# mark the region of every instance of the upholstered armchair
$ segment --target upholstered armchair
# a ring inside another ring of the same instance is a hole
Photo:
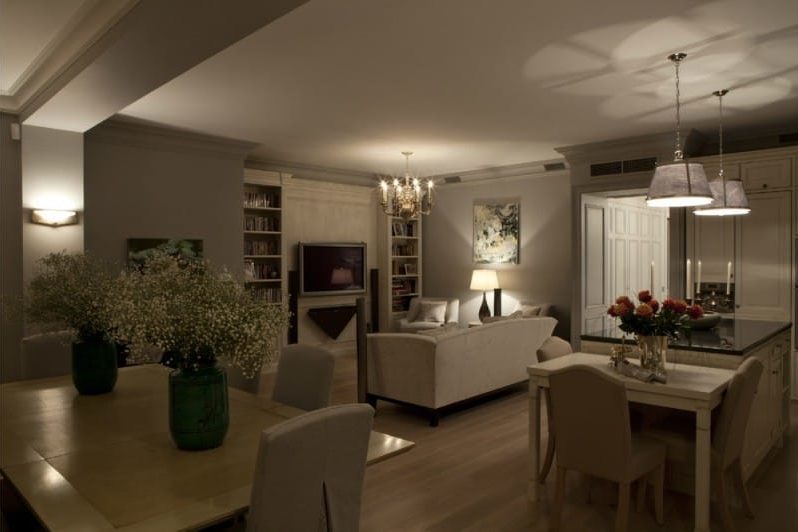
[[[398,327],[400,332],[417,332],[437,328],[447,324],[457,324],[459,319],[459,299],[451,299],[428,297],[416,297],[411,299],[406,317],[399,320]],[[443,310],[437,307],[443,306]]]

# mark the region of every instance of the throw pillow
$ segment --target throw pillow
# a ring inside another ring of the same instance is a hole
[[[418,331],[418,335],[419,334],[430,336],[438,338],[449,335],[459,330],[459,326],[455,323],[449,323],[439,327]]]
[[[540,315],[541,310],[541,306],[537,305],[532,305],[522,304],[518,306],[523,318],[527,318],[534,317]]]
[[[418,321],[442,323],[445,321],[446,302],[422,301],[419,304],[419,310],[418,315],[414,321]]]
[[[496,316],[486,317],[483,321],[484,324],[514,319],[519,319],[523,317],[521,310],[518,310],[507,316]]]

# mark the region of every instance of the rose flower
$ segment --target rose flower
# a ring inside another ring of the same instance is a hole
[[[646,303],[650,302],[653,298],[653,297],[649,290],[643,290],[638,293],[638,298],[641,303]]]
[[[652,307],[645,303],[638,305],[635,310],[635,314],[640,317],[646,318],[652,316],[654,313]]]
[[[696,304],[689,307],[685,310],[692,320],[701,318],[704,314],[703,308],[699,305]]]

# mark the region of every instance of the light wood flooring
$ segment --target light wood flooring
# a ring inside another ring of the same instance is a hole
[[[380,401],[374,429],[414,441],[417,445],[411,451],[367,468],[362,504],[361,531],[548,531],[550,502],[554,493],[554,473],[547,478],[544,501],[534,505],[526,500],[527,464],[527,398],[525,386],[441,417],[440,427],[430,428],[422,412]],[[738,507],[731,507],[739,531],[798,532],[798,405],[793,404],[792,437],[786,440],[784,447],[771,455],[749,483],[749,490],[757,516],[754,520],[746,519]],[[616,494],[614,485],[597,480],[592,483],[592,501],[587,503],[587,482],[575,473],[569,475],[562,524],[562,531],[596,531],[613,530]],[[659,527],[654,520],[652,498],[643,513],[631,512],[629,531],[693,531],[693,498],[666,491],[665,504],[665,526]],[[354,356],[337,357],[332,402],[338,403],[354,402],[356,395]],[[723,529],[713,507],[712,530]],[[270,393],[270,379],[265,377],[261,393]]]

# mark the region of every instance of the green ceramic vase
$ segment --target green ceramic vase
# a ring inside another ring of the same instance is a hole
[[[169,420],[172,439],[179,449],[196,451],[216,448],[222,444],[229,426],[229,416],[228,395],[226,373],[214,363],[193,368],[181,368],[173,370],[169,377]]]
[[[77,341],[72,343],[72,376],[74,385],[81,395],[94,395],[107,393],[113,391],[117,378],[117,351],[114,343],[100,340],[92,340],[88,341]]]

